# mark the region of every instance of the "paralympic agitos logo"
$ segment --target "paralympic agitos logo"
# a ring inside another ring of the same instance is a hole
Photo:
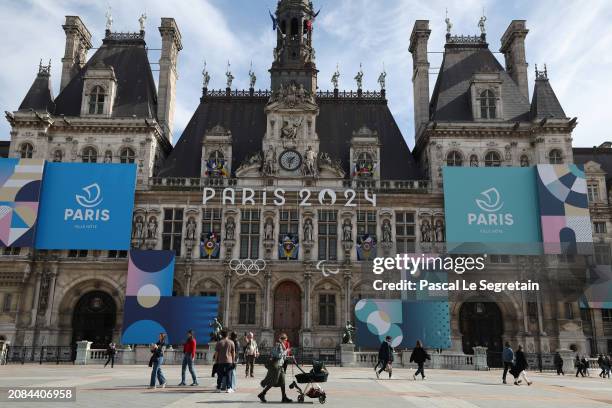
[[[472,212],[467,214],[467,221],[469,225],[496,226],[509,226],[514,224],[513,213],[505,213],[501,211],[504,207],[504,203],[499,192],[496,188],[492,187],[480,193],[479,197],[475,199],[475,204],[483,212]]]
[[[66,208],[64,211],[64,221],[106,221],[110,220],[110,209],[98,208],[103,202],[102,192],[100,186],[96,183],[93,184],[86,186],[81,189],[84,194],[75,194],[75,200],[79,207],[71,208]]]

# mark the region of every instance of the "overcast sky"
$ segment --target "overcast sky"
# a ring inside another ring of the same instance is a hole
[[[512,19],[526,19],[529,32],[526,43],[530,88],[533,88],[534,64],[547,64],[550,81],[568,117],[577,116],[579,124],[574,132],[574,146],[593,146],[612,139],[608,126],[611,109],[607,97],[611,94],[612,40],[612,2],[604,0],[566,1],[499,1],[465,0],[456,1],[390,0],[314,0],[315,8],[322,10],[315,24],[314,44],[316,48],[319,89],[332,89],[330,78],[338,63],[341,71],[340,89],[356,89],[354,78],[361,62],[365,73],[364,89],[378,89],[377,78],[384,64],[387,72],[387,93],[390,109],[410,146],[414,146],[411,71],[411,57],[407,49],[414,19],[429,19],[432,32],[429,44],[429,51],[443,51],[446,7],[453,24],[453,34],[476,34],[478,20],[484,9],[487,17],[487,38],[493,51],[499,50],[501,36]],[[61,27],[65,15],[80,15],[92,34],[94,47],[100,46],[104,31],[106,6],[110,4],[114,21],[113,31],[138,31],[138,18],[143,11],[147,13],[146,38],[151,62],[158,62],[160,42],[158,28],[161,17],[175,17],[182,35],[183,49],[179,56],[175,134],[175,142],[200,102],[202,65],[205,59],[212,77],[210,87],[224,88],[226,63],[230,59],[236,88],[248,88],[248,72],[251,61],[258,80],[256,87],[269,88],[269,73],[275,39],[268,12],[276,7],[276,0],[167,0],[133,1],[15,0],[0,4],[0,25],[3,29],[0,50],[4,63],[0,73],[0,108],[10,111],[16,110],[34,79],[40,58],[52,61],[53,90],[58,91],[65,38]],[[10,127],[4,119],[0,125],[0,139],[8,139]],[[430,54],[432,74],[440,64],[441,54]],[[436,75],[430,75],[432,90]]]

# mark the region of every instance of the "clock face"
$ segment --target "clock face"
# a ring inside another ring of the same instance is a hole
[[[281,167],[286,170],[291,171],[297,170],[302,165],[302,159],[301,154],[294,150],[286,150],[281,154],[279,159]]]

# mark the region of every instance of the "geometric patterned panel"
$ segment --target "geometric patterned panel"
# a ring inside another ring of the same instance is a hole
[[[0,163],[0,247],[33,247],[38,211],[41,186],[45,161],[37,159],[11,159],[1,158]]]
[[[543,164],[537,166],[537,179],[539,203],[545,253],[560,253],[562,248],[581,251],[585,246],[573,245],[579,243],[592,243],[592,230],[587,195],[586,181],[583,169],[573,164],[569,165],[557,165]]]

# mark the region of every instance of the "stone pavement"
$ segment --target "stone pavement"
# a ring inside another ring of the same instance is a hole
[[[612,407],[612,380],[601,380],[593,370],[591,378],[576,378],[573,374],[562,377],[549,373],[529,373],[533,382],[532,386],[501,385],[501,372],[497,370],[486,372],[435,370],[428,370],[426,381],[412,381],[412,370],[394,369],[394,379],[377,380],[372,369],[328,367],[330,373],[328,382],[322,385],[327,393],[327,407],[425,408],[527,407],[531,408],[562,407]],[[38,403],[20,402],[10,403],[0,402],[3,407],[33,408],[47,407],[201,407],[205,404],[219,404],[223,407],[256,407],[260,404],[256,396],[260,389],[258,382],[266,370],[261,366],[256,366],[256,379],[238,378],[238,390],[235,394],[214,393],[213,380],[210,376],[210,366],[197,366],[200,387],[177,387],[180,377],[180,366],[164,366],[164,372],[168,380],[168,388],[151,390],[145,389],[149,379],[150,369],[145,366],[117,366],[113,369],[96,366],[13,364],[0,367],[0,387],[17,386],[41,386],[46,387],[77,386],[77,402]],[[269,403],[278,404],[281,392],[277,389],[271,389],[268,395]],[[318,401],[306,399],[306,403],[318,405]],[[295,400],[297,395],[291,389],[288,394]],[[288,380],[293,377],[289,367]],[[239,366],[239,373],[243,375],[243,367]]]

